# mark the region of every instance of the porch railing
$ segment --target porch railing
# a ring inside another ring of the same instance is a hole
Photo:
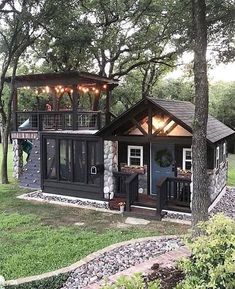
[[[162,179],[158,185],[159,192],[157,195],[157,215],[160,217],[163,209],[175,209],[179,208],[183,210],[189,211],[190,207],[191,192],[190,187],[191,180],[188,178],[167,177],[163,179]]]
[[[100,111],[79,111],[75,112],[71,111],[52,111],[48,112],[42,111],[37,111],[25,112],[19,111],[15,113],[15,131],[22,130],[33,130],[37,131],[50,130],[67,130],[90,129],[100,129],[102,126],[102,116]]]
[[[126,199],[126,211],[130,211],[130,208],[133,203],[138,200],[138,174],[134,173],[134,174],[123,172],[114,172],[113,175],[115,179],[115,191],[114,193],[115,197],[125,197]]]
[[[135,203],[134,202],[138,201],[138,174],[135,173],[133,174],[127,178],[125,183],[126,183],[127,198],[126,203],[126,211],[130,211],[131,205]]]

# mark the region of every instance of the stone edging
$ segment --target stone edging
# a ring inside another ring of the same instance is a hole
[[[83,289],[99,289],[104,286],[106,282],[113,283],[120,277],[123,276],[131,276],[135,273],[140,273],[145,275],[149,273],[151,273],[152,269],[151,268],[155,263],[159,264],[160,267],[170,267],[174,266],[174,264],[182,258],[185,258],[190,256],[190,250],[185,246],[183,246],[175,250],[169,251],[160,255],[157,257],[150,258],[150,259],[144,262],[131,267],[123,271],[117,273],[107,278],[107,280],[101,280],[86,287]]]
[[[157,236],[140,238],[136,239],[132,239],[128,241],[125,241],[114,244],[102,249],[90,254],[84,258],[77,262],[69,266],[53,271],[33,276],[25,277],[13,280],[9,280],[5,282],[5,286],[19,285],[24,283],[28,283],[48,278],[62,274],[71,272],[95,258],[97,257],[101,254],[106,253],[112,250],[124,245],[133,244],[137,242],[142,242],[147,241],[156,240],[164,238],[177,238],[177,236],[175,235],[166,235],[164,236]]]
[[[50,200],[51,201],[37,198],[30,197],[29,198],[28,193],[25,194],[17,196],[18,199],[22,199],[23,200],[39,202],[48,204],[59,205],[65,207],[72,207],[76,208],[87,209],[101,212],[115,214],[120,214],[120,212],[118,211],[111,210],[99,208],[96,208],[92,206],[88,206],[69,203],[62,202],[58,201]],[[53,196],[53,194],[50,195]]]

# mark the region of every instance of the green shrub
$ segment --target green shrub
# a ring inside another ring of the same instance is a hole
[[[102,287],[101,289],[160,289],[160,282],[159,280],[153,281],[146,283],[144,280],[144,279],[141,274],[137,273],[130,277],[124,276],[119,277],[115,283],[111,285],[108,285],[108,284]]]
[[[182,261],[179,266],[186,274],[185,280],[181,284],[176,287],[179,289],[205,289],[209,288],[214,289],[234,289],[235,287],[235,232],[235,222],[231,219],[220,214],[218,214],[208,221],[198,226],[203,230],[205,234],[195,239],[188,239],[188,246],[191,248],[192,254],[191,258]]]

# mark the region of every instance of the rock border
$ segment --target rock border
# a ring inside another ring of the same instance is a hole
[[[186,258],[190,256],[191,254],[190,250],[185,246],[183,246],[175,250],[169,251],[160,255],[157,257],[151,258],[148,260],[144,262],[131,267],[123,271],[117,273],[109,277],[104,281],[103,279],[96,283],[91,284],[85,287],[84,289],[99,289],[103,286],[104,286],[106,282],[113,283],[120,277],[123,276],[127,276],[131,277],[135,273],[140,273],[144,275],[146,275],[152,272],[151,267],[156,263],[160,265],[160,267],[170,267],[174,266],[176,262],[180,260],[182,258]]]
[[[175,235],[165,235],[161,236],[146,237],[142,238],[134,239],[113,244],[109,246],[90,254],[79,261],[71,265],[54,271],[48,272],[38,275],[26,277],[19,278],[14,280],[9,280],[5,281],[5,286],[22,285],[20,284],[28,283],[48,278],[62,274],[69,273],[75,270],[79,267],[96,258],[101,254],[103,254],[113,250],[119,247],[127,245],[136,243],[137,242],[141,242],[158,240],[164,238],[177,238],[177,236]]]
[[[65,207],[72,207],[77,208],[86,209],[107,213],[116,214],[120,214],[120,212],[104,208],[101,208],[93,206],[92,207],[92,203],[103,204],[107,206],[108,206],[108,202],[104,201],[94,200],[94,201],[89,199],[79,198],[68,196],[54,194],[50,194],[44,193],[40,190],[24,194],[17,196],[18,200],[19,199],[30,201],[34,201],[48,204],[59,205]],[[81,205],[62,201],[50,200],[30,196],[33,194],[37,194],[38,193],[42,194],[46,197],[57,198],[61,198],[73,201],[80,201],[85,203],[86,202],[90,203],[91,205]]]

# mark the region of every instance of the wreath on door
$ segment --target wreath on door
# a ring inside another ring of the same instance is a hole
[[[173,160],[173,158],[172,154],[169,150],[165,149],[164,149],[162,150],[161,150],[157,152],[156,152],[155,156],[155,160],[157,164],[161,167],[168,167],[172,164]]]

